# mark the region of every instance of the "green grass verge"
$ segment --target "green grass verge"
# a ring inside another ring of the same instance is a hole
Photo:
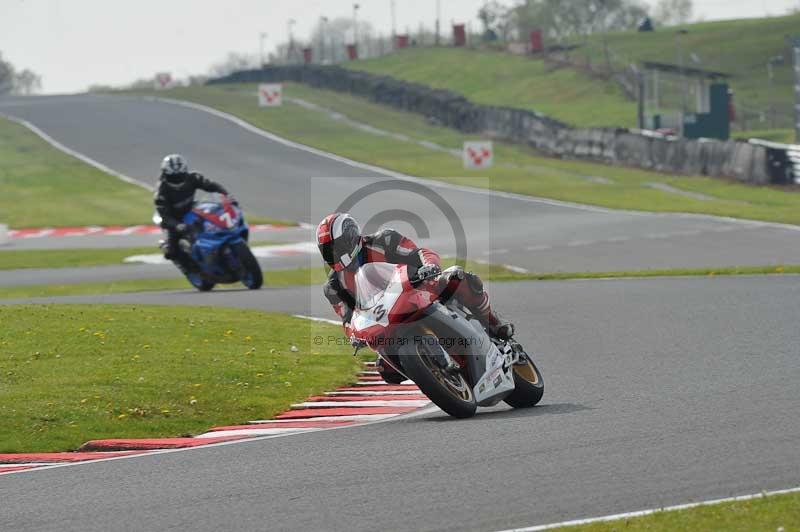
[[[628,271],[596,272],[563,272],[541,273],[532,272],[522,273],[513,271],[501,265],[492,265],[468,263],[466,268],[481,276],[486,281],[504,282],[511,281],[554,281],[584,279],[629,278],[675,277],[686,276],[714,276],[792,274],[800,274],[800,265],[789,265],[693,269],[636,270]],[[139,280],[93,283],[83,283],[56,285],[37,285],[0,287],[0,299],[22,299],[42,297],[83,296],[158,291],[191,290],[185,279],[175,279]],[[324,271],[320,268],[265,271],[265,288],[274,288],[322,284],[326,278]]]
[[[476,186],[488,186],[492,189],[614,208],[662,212],[690,212],[795,224],[800,224],[800,194],[787,189],[748,186],[720,179],[668,175],[635,169],[541,157],[524,146],[500,144],[496,147],[497,168],[466,173],[461,160],[448,154],[431,150],[412,142],[402,142],[368,133],[322,112],[287,103],[281,108],[261,109],[256,106],[256,86],[245,84],[234,85],[184,88],[170,91],[170,97],[201,103],[236,115],[257,126],[294,140],[356,160],[413,175],[455,183]],[[357,121],[390,131],[405,134],[417,140],[428,140],[449,148],[460,148],[464,140],[472,138],[449,129],[430,125],[421,116],[402,112],[345,94],[314,89],[304,85],[286,84],[286,96],[297,97],[334,109]],[[665,184],[678,190],[700,193],[711,198],[705,200],[652,188],[651,183]]]
[[[122,264],[124,259],[130,256],[156,254],[160,253],[159,247],[155,246],[119,248],[90,248],[31,250],[22,250],[0,251],[0,270],[40,268],[54,268],[85,267]],[[280,244],[279,242],[253,242],[250,246],[266,246]]]
[[[578,526],[565,527],[554,529],[565,532],[614,532],[619,531],[636,532],[709,531],[743,532],[762,531],[767,532],[800,530],[800,494],[793,493],[763,497],[745,501],[730,502],[704,506],[684,510],[659,512],[647,516]]]
[[[0,222],[15,228],[42,227],[61,227],[91,225],[134,225],[150,219],[153,210],[151,193],[139,187],[125,183],[55,149],[26,128],[10,121],[0,118],[0,188],[4,192],[0,196]]]
[[[769,266],[736,267],[685,269],[663,269],[597,272],[586,272],[518,273],[505,269],[501,266],[495,267],[487,277],[487,280],[498,281],[517,281],[526,280],[549,281],[589,279],[638,278],[671,277],[688,277],[705,276],[710,277],[719,276],[800,274],[800,265],[771,265]]]
[[[269,224],[274,225],[292,227],[296,227],[300,224],[296,221],[287,220],[265,216],[253,215],[246,215],[247,224],[252,225]]]
[[[273,417],[292,403],[354,381],[361,361],[352,357],[349,346],[311,347],[311,322],[274,313],[205,307],[91,306],[56,305],[6,307],[0,309],[0,418],[4,421],[0,437],[0,452],[30,452],[74,449],[89,439],[159,437],[198,434],[213,426],[239,423]],[[313,323],[314,334],[342,335],[339,327]]]

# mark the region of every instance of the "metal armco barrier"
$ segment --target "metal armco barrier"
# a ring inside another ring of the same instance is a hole
[[[467,133],[480,133],[492,138],[526,144],[547,155],[564,158],[596,161],[671,173],[731,178],[754,185],[795,183],[794,167],[790,174],[780,170],[782,160],[788,160],[789,146],[755,142],[722,141],[707,139],[692,140],[664,136],[653,132],[623,128],[575,128],[535,111],[475,104],[455,92],[335,66],[313,65],[286,65],[241,71],[207,82],[211,84],[243,82],[277,83],[287,81],[305,83],[318,88],[351,93],[405,111],[421,114],[432,122]]]

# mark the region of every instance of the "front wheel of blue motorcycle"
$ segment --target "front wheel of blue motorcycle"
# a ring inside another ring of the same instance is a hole
[[[260,265],[247,244],[243,242],[233,245],[232,250],[238,260],[241,269],[240,277],[241,281],[248,289],[255,290],[260,289],[263,284],[263,275]]]
[[[216,284],[203,278],[203,276],[199,273],[189,273],[186,277],[193,286],[200,291],[206,292],[211,291],[214,287]]]

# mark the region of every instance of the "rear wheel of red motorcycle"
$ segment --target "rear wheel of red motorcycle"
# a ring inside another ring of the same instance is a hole
[[[542,399],[544,390],[544,380],[541,373],[529,356],[525,355],[521,363],[513,366],[513,373],[515,385],[515,390],[504,400],[507,404],[515,408],[527,408],[535,406]]]
[[[436,337],[431,335],[427,335],[417,338],[403,349],[400,357],[403,370],[418,385],[422,392],[444,411],[455,418],[466,418],[474,416],[477,405],[472,388],[460,372],[445,371],[436,363],[433,357],[435,349],[444,349]]]
[[[263,275],[260,265],[247,244],[243,242],[241,242],[233,246],[232,251],[235,253],[241,267],[241,282],[248,288],[252,290],[256,290],[261,288],[263,284]]]

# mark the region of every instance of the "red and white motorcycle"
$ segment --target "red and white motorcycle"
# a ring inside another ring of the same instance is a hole
[[[409,278],[408,266],[377,262],[361,266],[355,277],[356,305],[350,323],[351,341],[357,348],[367,346],[377,352],[383,364],[415,382],[423,393],[445,412],[457,418],[473,417],[478,406],[492,406],[503,400],[513,408],[533,407],[541,400],[544,389],[543,378],[531,357],[514,339],[504,342],[490,337],[477,319],[453,298],[448,298],[446,293],[437,293],[439,284],[428,279]]]

